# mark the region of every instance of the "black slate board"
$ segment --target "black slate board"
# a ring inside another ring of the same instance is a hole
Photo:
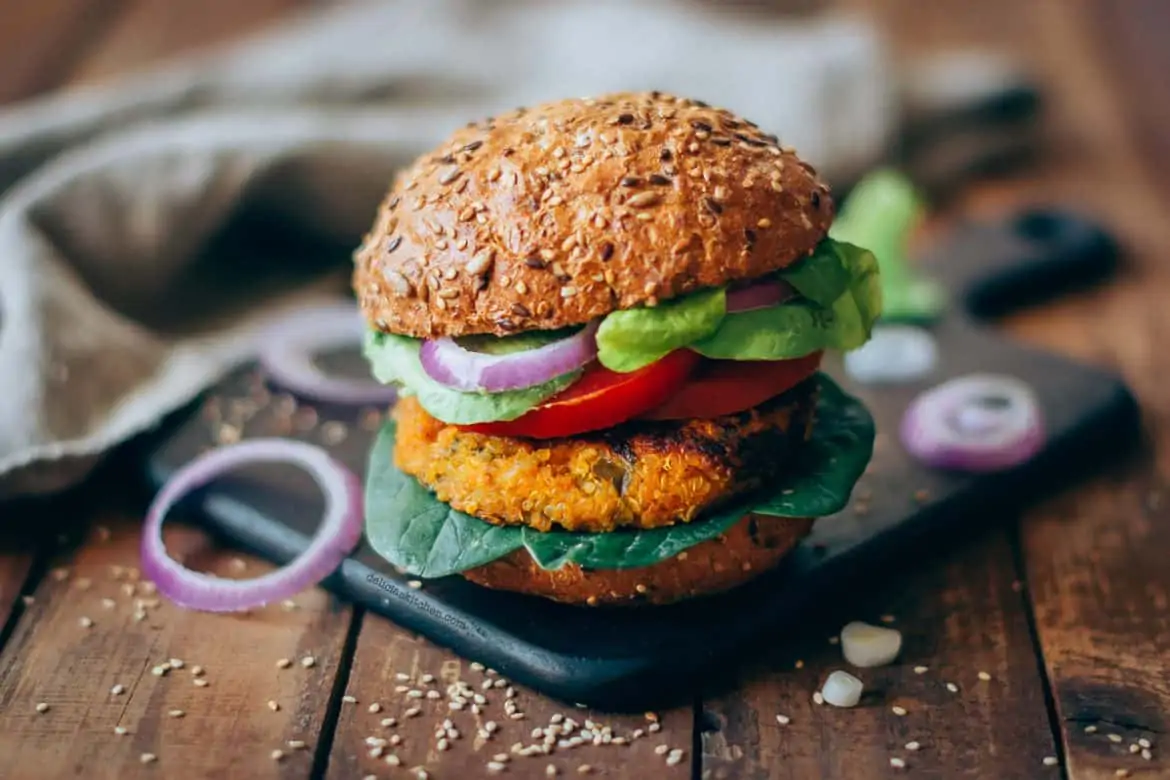
[[[864,387],[848,380],[837,361],[826,366],[848,392],[861,396],[874,413],[879,433],[873,464],[855,492],[869,494],[867,514],[849,511],[818,521],[813,532],[782,567],[733,592],[670,607],[621,609],[577,608],[480,588],[453,576],[414,589],[364,544],[324,585],[332,591],[522,683],[559,699],[615,710],[639,710],[679,701],[692,694],[679,683],[704,669],[731,662],[751,638],[795,620],[802,610],[858,576],[909,564],[924,542],[956,541],[958,531],[1011,515],[1025,502],[1101,462],[1114,459],[1137,440],[1139,414],[1132,396],[1117,377],[1006,341],[976,322],[1071,286],[1107,277],[1117,260],[1114,244],[1100,228],[1073,214],[1048,209],[1023,214],[1005,223],[961,225],[933,248],[924,266],[951,291],[957,304],[932,328],[939,342],[940,362],[933,377],[910,385]],[[1029,463],[1008,472],[974,477],[930,472],[907,457],[895,435],[903,409],[918,392],[949,378],[975,371],[1013,374],[1030,383],[1040,399],[1050,438],[1045,449]],[[199,522],[228,540],[278,563],[288,561],[304,548],[322,506],[311,480],[288,467],[255,465],[193,494],[183,505]],[[156,486],[186,461],[213,444],[219,425],[241,423],[245,436],[286,435],[287,418],[273,412],[287,398],[263,405],[266,391],[254,370],[243,370],[224,383],[151,454],[148,474]],[[362,474],[374,432],[357,409],[303,407],[293,416],[300,439],[321,442],[339,434],[343,422],[349,435],[329,448]],[[361,360],[353,355],[333,360],[352,369]]]

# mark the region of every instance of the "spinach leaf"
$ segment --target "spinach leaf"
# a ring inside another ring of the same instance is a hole
[[[365,532],[371,547],[390,563],[418,576],[432,578],[453,574],[491,562],[521,547],[521,533],[518,527],[494,525],[460,512],[441,502],[426,488],[394,465],[393,454],[395,430],[393,422],[388,422],[377,437],[369,461],[365,494]]]
[[[775,482],[775,487],[756,497],[751,511],[758,514],[785,517],[822,517],[841,511],[847,504],[853,488],[871,459],[875,434],[875,424],[869,412],[861,402],[845,393],[836,383],[822,374],[815,422],[812,435],[791,469]]]

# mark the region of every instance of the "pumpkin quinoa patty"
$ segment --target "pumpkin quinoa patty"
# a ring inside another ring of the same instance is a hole
[[[790,391],[746,412],[716,418],[673,421],[635,421],[593,434],[541,441],[472,433],[433,418],[411,396],[400,400],[394,412],[397,428],[394,458],[397,467],[431,489],[439,500],[462,512],[496,524],[524,524],[545,532],[556,527],[574,531],[604,532],[624,527],[654,528],[693,520],[703,512],[760,486],[768,479],[782,472],[799,453],[799,446],[811,432],[816,399],[816,382],[807,380]]]

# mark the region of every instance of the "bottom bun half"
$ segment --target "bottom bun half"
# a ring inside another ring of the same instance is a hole
[[[674,557],[651,566],[627,569],[589,570],[571,562],[556,570],[542,569],[523,548],[486,565],[463,572],[463,577],[485,587],[534,595],[565,603],[593,606],[604,605],[665,604],[728,590],[745,583],[773,568],[810,532],[814,521],[810,519],[749,515],[720,536],[694,546]]]

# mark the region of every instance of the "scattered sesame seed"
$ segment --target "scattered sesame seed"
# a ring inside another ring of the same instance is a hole
[[[804,666],[804,661],[800,659],[799,659],[795,661],[794,666],[795,669],[802,669]]]
[[[402,672],[398,672],[395,676],[397,680],[402,681],[406,681],[410,680],[410,675]]]
[[[174,718],[181,718],[185,716],[185,712],[180,709],[173,709],[168,712],[169,717]]]
[[[306,749],[306,742],[302,740],[288,740],[287,745],[290,749],[297,750]]]
[[[485,666],[481,663],[477,662],[472,662],[469,667],[474,671],[482,672],[485,670]]]
[[[1119,734],[1114,734],[1112,733],[1107,735],[1107,738],[1112,742],[1117,743],[1121,743],[1123,740]]]
[[[891,708],[891,710],[895,716],[903,716],[907,715],[907,710],[903,707],[896,705]]]
[[[164,676],[169,670],[169,665],[164,664],[152,667],[151,674],[155,676],[160,677]]]
[[[434,700],[440,699],[443,695],[436,690],[430,690],[426,692],[425,696],[427,699]]]
[[[578,766],[577,770],[579,774],[587,774],[592,771],[592,767],[587,764],[583,764]]]
[[[658,733],[661,729],[661,723],[653,722],[647,728],[648,733]]]
[[[113,731],[115,735],[122,736],[128,734],[128,730],[124,727],[119,725],[114,727]]]
[[[1122,768],[1115,771],[1115,777],[1121,778],[1125,778],[1129,776],[1129,770]]]
[[[194,665],[191,670],[191,674],[196,677],[201,676],[206,672],[203,667],[199,665]]]
[[[790,717],[783,715],[778,714],[776,717],[777,722],[781,725],[788,725],[791,721]]]
[[[108,609],[112,609],[116,606],[116,602],[112,599],[107,597],[101,600],[101,604],[103,608]]]
[[[276,664],[277,668],[281,669],[285,669],[289,668],[292,664],[291,660],[287,658],[282,658],[278,660],[277,659]]]
[[[917,741],[913,741],[906,743],[905,748],[910,751],[918,751],[922,745]]]
[[[1084,727],[1084,733],[1090,734],[1095,733],[1099,728],[1095,725],[1088,725]]]
[[[818,691],[813,693],[813,700],[816,704],[820,705],[824,704],[824,696]]]
[[[654,751],[656,755],[664,755],[668,752],[670,748],[667,744],[661,744],[655,747]]]
[[[279,711],[280,707],[279,703],[274,700],[270,700],[266,703],[269,709],[274,712]]]
[[[445,738],[439,738],[436,744],[436,747],[438,751],[442,752],[447,750],[449,746],[449,741]]]
[[[947,690],[953,693],[957,693],[959,690],[958,686],[954,683],[948,682],[946,685]]]
[[[168,662],[172,669],[182,669],[184,666],[184,660],[176,658],[171,658]]]
[[[434,683],[435,679],[434,675],[430,674],[424,674],[421,678],[421,682],[425,684],[429,684]]]
[[[402,740],[401,736],[397,734],[392,734],[387,741],[390,746],[396,746],[400,744]]]
[[[990,674],[985,671],[979,671],[977,677],[982,681],[989,681],[992,679]]]
[[[344,703],[348,703],[352,704],[357,702],[357,700],[354,696],[346,694],[348,695],[343,695],[342,700]]]
[[[270,753],[272,761],[279,761],[283,759],[285,755],[283,751],[279,749],[275,749]]]
[[[556,766],[552,764],[548,764],[545,769],[545,775],[548,777],[555,777],[557,774],[557,770]]]
[[[403,713],[404,717],[411,718],[418,716],[421,712],[421,708],[416,706],[408,709]]]
[[[1048,766],[1056,766],[1058,763],[1058,759],[1053,756],[1045,756],[1042,761],[1043,765]]]
[[[43,714],[50,710],[50,705],[44,702],[41,702],[36,704],[35,708],[36,712]]]
[[[422,588],[422,582],[419,580],[413,579],[408,581],[408,586],[413,589],[417,590]]]
[[[382,708],[379,703],[376,702],[369,705],[368,712],[375,714],[381,712]]]
[[[111,688],[110,693],[113,695],[120,695],[125,692],[125,686],[121,684],[116,684]]]
[[[500,762],[492,761],[485,764],[489,772],[497,773],[502,771],[506,768],[504,764]]]
[[[86,616],[84,616],[79,619],[79,625],[84,628],[89,628],[94,625],[94,621],[90,618]]]
[[[301,659],[301,663],[302,667],[306,668],[312,668],[316,663],[316,659],[312,656],[307,656]]]
[[[1140,738],[1137,743],[1143,748],[1151,748],[1152,744],[1150,740],[1146,738]]]
[[[906,764],[904,760],[900,758],[896,757],[890,757],[889,762],[891,767],[900,769],[905,768]]]
[[[1142,749],[1140,754],[1143,759],[1148,761],[1152,759],[1152,754],[1151,750],[1147,749]]]
[[[834,645],[839,644],[840,640],[839,636],[835,635],[829,637],[828,640],[829,644]]]
[[[387,765],[396,767],[401,765],[401,760],[398,756],[394,754],[390,754],[384,758],[384,761]]]
[[[1134,743],[1129,746],[1129,751],[1131,754],[1135,754],[1139,752],[1141,748],[1137,743]]]
[[[151,763],[157,761],[157,755],[150,753],[142,753],[139,758],[141,763],[146,764]]]

